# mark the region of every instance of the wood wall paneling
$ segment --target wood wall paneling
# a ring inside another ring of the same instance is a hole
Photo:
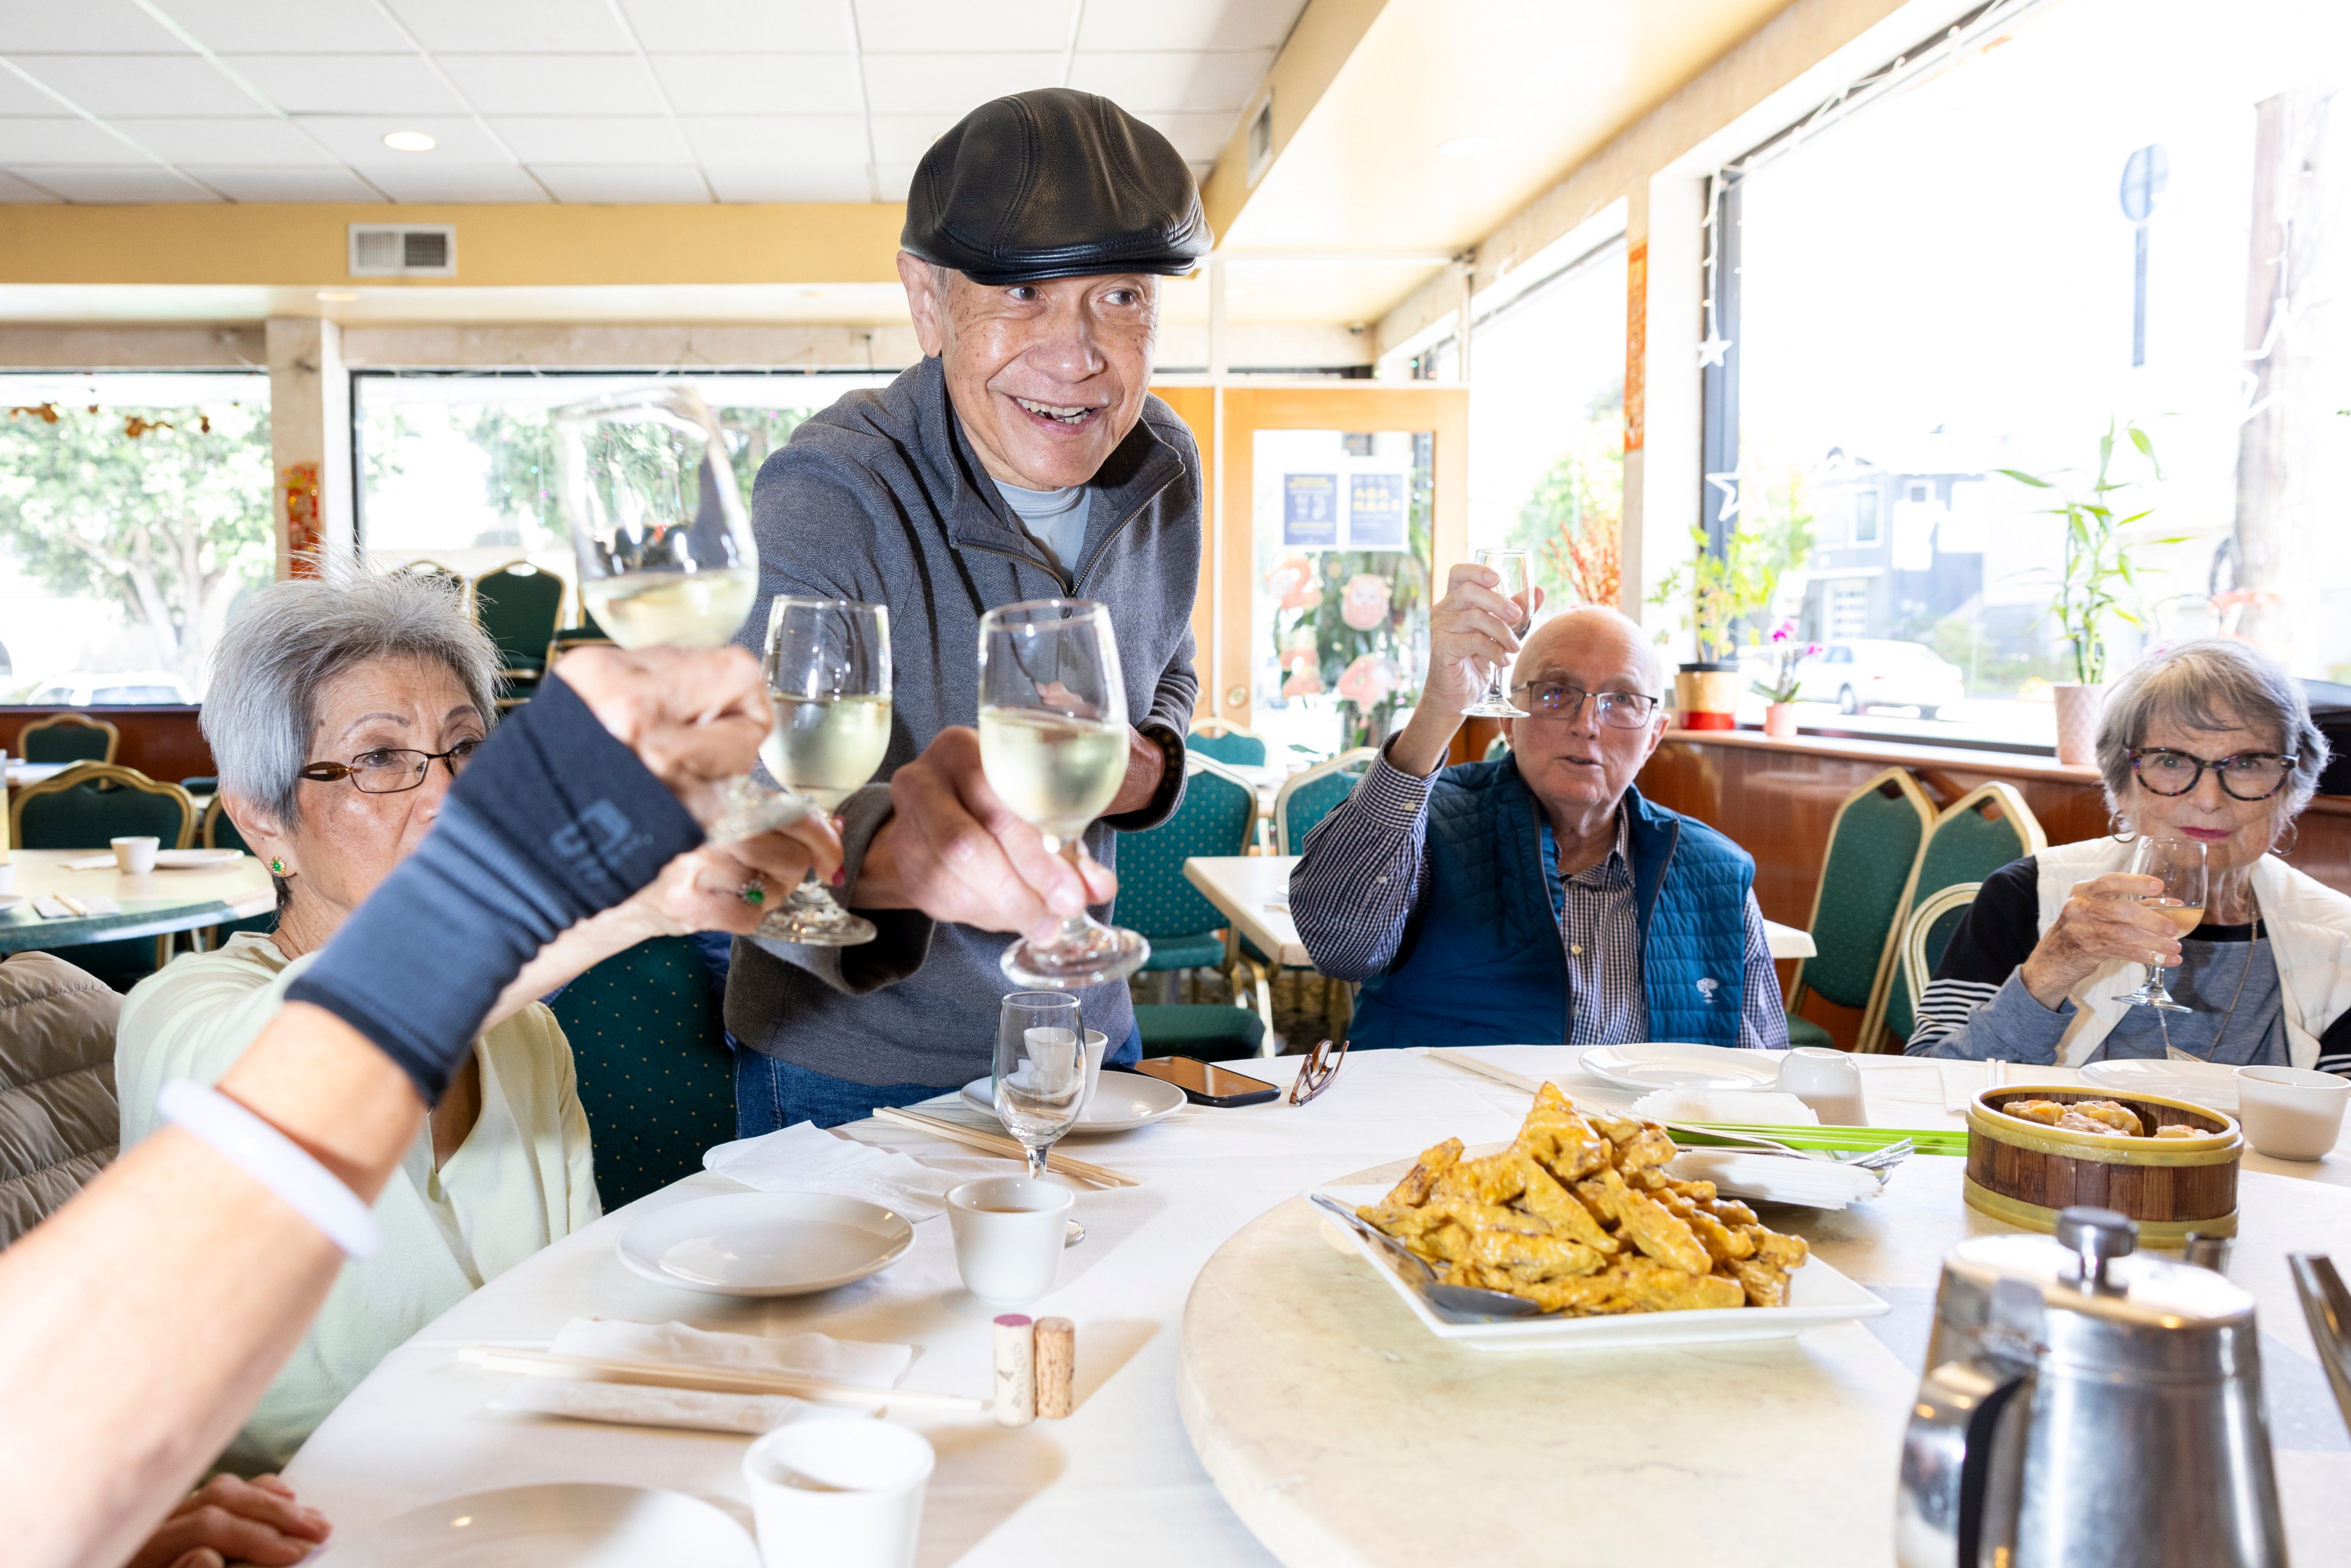
[[[198,723],[198,708],[193,706],[144,706],[123,707],[98,707],[72,710],[115,725],[121,734],[116,762],[165,781],[214,774],[214,763]],[[51,707],[0,706],[0,748],[13,757],[21,755],[16,735],[26,723],[61,711]]]

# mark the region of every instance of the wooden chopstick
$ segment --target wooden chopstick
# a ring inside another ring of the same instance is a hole
[[[1422,1054],[1441,1063],[1506,1085],[1531,1094],[1539,1092],[1541,1082],[1448,1048],[1426,1048]]]
[[[658,1386],[683,1390],[754,1395],[783,1395],[828,1405],[877,1406],[963,1411],[990,1409],[987,1401],[967,1396],[855,1385],[789,1375],[725,1371],[672,1364],[627,1362],[491,1345],[472,1345],[459,1349],[459,1361],[489,1370],[542,1378]]]
[[[1023,1147],[1013,1138],[917,1112],[890,1107],[876,1107],[872,1113],[875,1119],[928,1132],[946,1140],[1014,1158],[1024,1158]],[[1139,1178],[1105,1167],[1081,1161],[1054,1151],[1048,1155],[1048,1168],[1104,1186],[1127,1187],[1143,1186]]]

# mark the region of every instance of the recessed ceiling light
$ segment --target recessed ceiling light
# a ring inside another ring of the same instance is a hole
[[[1501,143],[1495,138],[1478,135],[1468,135],[1448,140],[1438,144],[1437,151],[1439,155],[1450,157],[1473,157],[1485,155],[1498,150]]]
[[[424,132],[413,131],[399,131],[385,134],[381,139],[384,144],[392,150],[410,152],[421,152],[432,151],[437,146],[436,139]]]
[[[335,303],[355,302],[360,297],[356,292],[339,290],[320,290],[316,292],[315,298],[321,302]]]

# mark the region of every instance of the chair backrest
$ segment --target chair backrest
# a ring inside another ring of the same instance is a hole
[[[559,622],[566,588],[565,579],[523,561],[510,562],[473,580],[475,617],[498,646],[504,665],[510,671],[535,674],[543,668],[547,652]]]
[[[153,779],[133,768],[85,761],[47,780],[15,790],[10,810],[11,842],[25,849],[105,850],[113,837],[148,835],[159,838],[163,848],[186,849],[192,845],[198,816],[192,798],[176,785]]]
[[[1916,1028],[1917,1012],[1928,982],[1981,884],[1970,882],[1943,888],[1918,902],[1906,923],[1898,956],[1899,983],[1889,993],[1885,1026],[1896,1040],[1906,1041]]]
[[[1990,782],[1967,792],[1941,811],[1931,825],[1902,900],[1899,921],[1905,924],[1921,901],[1946,887],[1980,882],[2001,866],[2047,848],[2047,837],[2018,790],[2007,783]],[[1889,977],[1871,1015],[1864,1019],[1861,1050],[1886,1050],[1891,985]]]
[[[216,792],[203,810],[199,833],[201,846],[207,849],[232,849],[250,853],[250,847],[225,810],[224,799]]]
[[[1267,761],[1268,750],[1263,737],[1236,727],[1226,726],[1215,733],[1196,728],[1186,740],[1186,751],[1229,764],[1261,768]]]
[[[0,1126],[10,1130],[0,1141],[0,1249],[7,1246],[78,1192],[116,1155],[120,1122],[114,1082],[114,1037],[122,998],[101,981],[53,954],[24,951],[0,962],[0,1013],[9,1023],[0,1033]]]
[[[1481,760],[1490,762],[1499,760],[1510,752],[1510,747],[1507,737],[1499,734],[1490,739]]]
[[[1343,753],[1339,757],[1294,775],[1281,785],[1275,800],[1274,813],[1277,852],[1285,855],[1299,853],[1306,834],[1349,795],[1378,753],[1377,748],[1363,747]]]
[[[1905,891],[1935,813],[1931,803],[1911,773],[1899,768],[1884,770],[1845,798],[1833,818],[1809,925],[1817,955],[1799,963],[1790,986],[1789,1005],[1793,1010],[1809,990],[1837,1006],[1865,1011],[1875,1000],[1896,946],[1896,921]]]
[[[1210,758],[1195,754],[1187,757],[1186,795],[1176,812],[1155,828],[1119,836],[1117,922],[1154,940],[1207,934],[1228,925],[1228,919],[1183,876],[1184,862],[1193,856],[1229,856],[1246,853],[1256,815],[1256,796],[1249,783]]]
[[[19,753],[25,761],[43,764],[83,761],[113,762],[120,748],[120,729],[112,723],[75,713],[59,713],[26,722],[18,736]]]
[[[598,1191],[607,1213],[701,1168],[703,1151],[736,1136],[731,1059],[726,1044],[721,1006],[699,952],[685,938],[655,938],[607,958],[571,981],[551,1005],[573,1049],[580,1099],[590,1125]]]

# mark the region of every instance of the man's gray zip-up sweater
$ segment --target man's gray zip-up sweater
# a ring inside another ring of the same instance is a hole
[[[760,596],[737,640],[758,652],[775,594],[815,595],[888,606],[893,674],[893,736],[876,782],[852,796],[842,812],[851,884],[839,896],[853,908],[863,850],[890,810],[886,779],[947,727],[977,724],[978,621],[989,609],[1053,596],[1099,600],[1112,609],[1132,724],[1174,736],[1178,756],[1197,694],[1191,622],[1202,547],[1197,446],[1184,422],[1155,396],[1095,478],[1083,552],[1067,575],[1021,529],[974,454],[951,407],[941,361],[928,357],[880,391],[852,392],[800,425],[758,475],[752,507],[761,565]],[[956,1085],[989,1072],[1000,998],[1014,988],[998,967],[1010,936],[935,923],[911,911],[867,911],[882,934],[869,945],[833,950],[737,939],[726,1004],[726,1027],[741,1044],[806,1068],[865,1083]],[[1114,832],[1153,827],[1176,810],[1184,782],[1179,761],[1144,810],[1092,827],[1085,848],[1105,864],[1114,863]],[[1119,1048],[1134,1027],[1126,988],[1122,981],[1079,992],[1084,1020]]]

